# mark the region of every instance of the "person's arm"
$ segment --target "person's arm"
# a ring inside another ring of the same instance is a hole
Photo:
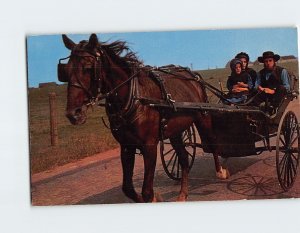
[[[253,86],[252,80],[250,75],[248,75],[247,84],[248,89],[250,90],[254,87]]]
[[[286,69],[283,69],[281,75],[281,80],[283,85],[286,89],[288,91],[290,90],[289,77],[289,75]]]
[[[269,88],[265,88],[261,86],[261,77],[259,73],[257,73],[257,77],[255,85],[255,89],[257,89],[259,91],[264,92],[268,94],[272,94],[271,95],[275,93],[275,91]]]
[[[226,86],[230,93],[232,91],[233,87],[230,81],[230,77],[231,79],[230,75],[227,80],[227,82]]]
[[[259,88],[261,84],[261,78],[259,73],[257,73],[257,75],[254,88],[256,89],[260,89]]]
[[[255,88],[255,84],[257,79],[257,72],[256,71],[252,69],[250,73],[249,72],[252,82],[252,88]]]

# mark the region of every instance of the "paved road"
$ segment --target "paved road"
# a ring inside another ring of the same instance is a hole
[[[121,190],[122,174],[121,165],[119,155],[119,150],[103,153],[45,172],[36,174],[31,177],[32,205],[54,205],[89,204],[112,203],[130,203],[131,201],[123,195]],[[227,180],[223,181],[216,178],[214,168],[212,155],[203,155],[202,149],[198,149],[194,165],[190,173],[189,186],[189,194],[188,201],[240,200],[243,199],[265,199],[288,198],[296,198],[300,197],[300,178],[298,178],[292,189],[287,192],[282,191],[277,180],[275,161],[275,153],[266,152],[258,156],[254,156],[239,158],[229,158],[225,163],[231,173],[231,177]],[[158,159],[155,180],[155,192],[159,192],[165,201],[175,201],[180,188],[179,182],[170,180],[165,173],[161,164],[160,159]],[[137,156],[135,170],[134,181],[137,191],[141,191],[143,175],[143,162],[141,156]],[[297,111],[299,117],[299,108],[295,105],[289,106]]]

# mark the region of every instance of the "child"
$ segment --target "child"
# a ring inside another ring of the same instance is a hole
[[[227,87],[229,91],[229,95],[228,93],[229,98],[226,100],[230,103],[240,103],[245,102],[249,93],[253,86],[251,77],[250,76],[247,72],[242,72],[242,62],[238,59],[234,58],[236,59],[231,60],[230,65],[231,70],[231,74],[228,78],[227,83]]]

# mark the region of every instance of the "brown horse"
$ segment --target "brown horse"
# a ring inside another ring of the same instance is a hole
[[[68,82],[68,91],[66,115],[72,124],[83,124],[87,117],[86,112],[87,106],[101,98],[106,98],[106,110],[109,120],[112,134],[121,145],[121,159],[123,171],[123,182],[122,189],[126,196],[137,202],[153,202],[159,200],[159,196],[154,194],[153,183],[157,157],[157,144],[162,137],[169,138],[178,156],[182,170],[181,189],[177,201],[185,201],[188,195],[188,157],[181,138],[181,133],[194,123],[200,135],[202,142],[209,146],[214,155],[216,170],[219,177],[226,178],[228,173],[219,164],[217,148],[214,144],[215,137],[212,131],[211,119],[209,115],[197,112],[189,113],[180,113],[173,110],[161,111],[148,105],[144,100],[168,101],[207,102],[207,96],[203,86],[191,79],[192,73],[185,69],[175,69],[173,74],[161,73],[155,76],[152,68],[144,65],[139,61],[134,53],[129,50],[125,42],[118,41],[111,43],[100,43],[96,35],[92,34],[88,41],[82,41],[77,45],[64,34],[63,41],[65,45],[71,52],[68,63],[59,68],[59,80]],[[132,180],[136,149],[140,150],[143,155],[144,165],[144,180],[142,190],[142,195],[137,194],[133,186]]]

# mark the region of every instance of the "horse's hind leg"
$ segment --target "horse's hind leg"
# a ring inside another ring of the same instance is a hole
[[[175,151],[178,156],[178,160],[180,164],[182,171],[181,185],[181,189],[179,195],[177,199],[177,201],[186,201],[188,194],[188,177],[189,167],[188,158],[188,154],[183,144],[183,143],[181,135],[180,133],[178,136],[170,138],[170,141]]]
[[[197,129],[202,141],[202,144],[205,144],[211,148],[209,150],[213,152],[214,161],[215,165],[216,172],[216,176],[221,179],[225,179],[229,178],[230,175],[228,170],[222,167],[219,158],[219,149],[217,144],[216,146],[216,135],[214,135],[212,128],[212,119],[210,115],[202,115],[200,119],[194,123]]]
[[[125,145],[121,145],[121,158],[123,173],[123,180],[122,189],[125,195],[129,198],[136,202],[143,202],[143,198],[139,195],[136,192],[133,185],[133,179],[132,181],[135,158],[135,147]]]

